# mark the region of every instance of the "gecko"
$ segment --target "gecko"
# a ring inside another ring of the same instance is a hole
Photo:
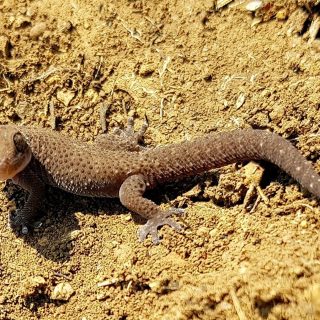
[[[264,129],[236,129],[232,131],[211,133],[189,141],[151,148],[145,148],[139,144],[147,128],[146,123],[137,133],[133,129],[133,120],[131,117],[126,130],[119,130],[113,133],[99,135],[93,143],[77,140],[59,132],[43,128],[14,125],[0,125],[0,180],[10,179],[28,192],[28,197],[24,206],[9,217],[9,223],[12,228],[19,228],[23,234],[27,234],[38,213],[44,197],[46,184],[82,196],[119,198],[123,206],[145,218],[147,222],[138,229],[138,238],[143,242],[150,234],[153,244],[159,243],[158,228],[164,225],[168,225],[179,232],[183,227],[171,217],[176,213],[180,213],[181,209],[174,209],[163,210],[151,200],[144,197],[144,191],[172,182],[232,163],[253,160],[265,160],[275,164],[295,179],[312,194],[320,198],[320,177],[311,164],[291,143],[277,134]]]

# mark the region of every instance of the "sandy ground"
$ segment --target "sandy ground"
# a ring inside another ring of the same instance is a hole
[[[291,140],[319,171],[320,47],[318,37],[319,20],[316,7],[306,1],[277,1],[277,6],[269,2],[255,14],[246,11],[243,6],[224,7],[216,11],[212,0],[193,0],[45,1],[5,0],[0,3],[0,122],[52,127],[80,139],[91,140],[100,132],[99,115],[102,104],[107,108],[108,130],[125,124],[128,115],[135,115],[138,128],[147,114],[150,124],[145,141],[150,146],[172,143],[211,132],[243,127],[263,128],[272,130]],[[319,201],[302,190],[294,180],[273,165],[262,163],[260,168],[254,165],[236,164],[157,190],[149,196],[162,203],[164,207],[179,206],[187,209],[182,222],[186,230],[180,234],[167,227],[161,228],[162,243],[155,247],[149,239],[142,244],[137,241],[137,220],[116,201],[80,198],[54,189],[48,189],[42,227],[25,236],[17,235],[7,227],[8,212],[23,203],[25,195],[10,182],[2,183],[0,229],[0,319],[278,319],[320,319],[320,290]],[[259,184],[269,203],[265,203],[257,191],[253,193],[245,212],[243,204],[252,179],[263,172],[263,177]]]

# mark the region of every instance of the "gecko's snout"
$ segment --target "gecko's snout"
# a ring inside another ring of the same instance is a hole
[[[3,181],[12,178],[20,172],[27,166],[31,159],[32,154],[30,149],[23,135],[15,128],[9,126],[0,126],[0,180]]]

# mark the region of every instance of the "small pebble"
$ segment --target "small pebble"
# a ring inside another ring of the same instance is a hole
[[[218,232],[218,230],[217,229],[213,229],[209,231],[210,238],[211,236],[212,238],[216,236]]]
[[[69,283],[59,283],[53,290],[51,297],[52,300],[59,300],[68,301],[73,294],[74,294],[74,290]]]
[[[74,240],[78,238],[81,233],[81,230],[74,230],[70,232],[69,236],[70,240]]]
[[[108,294],[104,293],[98,293],[96,299],[97,297],[97,300],[101,301],[105,300],[108,296]]]
[[[30,32],[30,36],[32,39],[36,39],[40,37],[45,31],[47,27],[47,26],[45,22],[41,22],[36,24],[31,28]]]
[[[198,236],[203,237],[209,236],[210,231],[209,228],[205,227],[199,227],[196,233],[197,233]]]
[[[152,75],[154,73],[155,69],[154,65],[150,64],[144,64],[140,67],[139,74],[139,75],[143,77],[147,77]]]
[[[65,33],[70,32],[72,30],[73,26],[71,22],[69,21],[64,22],[61,26],[61,31]]]
[[[66,89],[62,89],[57,91],[57,100],[58,100],[63,103],[65,107],[69,106],[69,105],[71,101],[75,96],[75,93],[72,91]]]
[[[99,287],[103,287],[108,286],[115,284],[119,282],[119,279],[115,278],[111,279],[109,279],[102,282],[100,282],[96,285]]]
[[[159,281],[154,281],[152,282],[151,282],[148,284],[150,288],[153,292],[160,293],[162,290],[162,283]]]
[[[252,11],[253,12],[259,9],[260,7],[261,9],[262,4],[263,4],[261,0],[255,0],[248,2],[245,8],[249,11]]]
[[[288,14],[287,10],[286,9],[282,9],[278,11],[276,15],[276,19],[281,20],[285,20],[287,18]]]
[[[302,220],[300,224],[301,227],[303,228],[307,228],[308,226],[307,221],[306,220]]]
[[[303,276],[305,272],[303,267],[299,266],[296,266],[291,269],[292,273],[293,273],[298,277],[299,277]]]

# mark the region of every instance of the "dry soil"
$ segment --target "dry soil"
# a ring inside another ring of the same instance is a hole
[[[265,1],[263,7],[252,13],[234,1],[216,11],[214,1],[206,0],[93,0],[49,1],[5,0],[0,2],[0,122],[48,127],[85,140],[93,140],[101,131],[99,116],[102,105],[106,110],[108,130],[125,124],[128,115],[133,115],[139,128],[147,114],[150,125],[145,141],[150,146],[173,143],[211,132],[246,127],[269,129],[292,141],[319,171],[320,76],[319,11],[315,1]],[[23,203],[25,194],[8,182],[1,185],[0,202],[0,319],[241,319],[320,319],[320,294],[319,201],[302,190],[294,180],[273,165],[261,163],[261,168],[252,163],[231,165],[192,179],[160,188],[149,195],[165,207],[178,206],[185,208],[185,214],[179,221],[186,226],[181,235],[167,227],[161,229],[161,244],[154,247],[149,239],[142,244],[137,241],[138,219],[125,210],[118,201],[81,198],[50,188],[44,203],[42,226],[26,236],[17,235],[7,226],[8,212]],[[257,180],[261,189],[252,188]],[[246,197],[247,190],[253,190],[250,198]]]

